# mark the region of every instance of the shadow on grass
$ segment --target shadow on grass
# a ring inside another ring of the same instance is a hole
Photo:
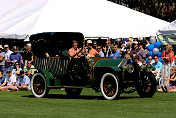
[[[82,95],[76,97],[66,96],[68,95],[56,94],[50,94],[46,97],[44,98],[51,99],[77,99],[92,100],[106,100],[102,97],[104,96],[96,96]],[[132,99],[139,98],[141,97],[137,96],[120,96],[118,100]],[[33,95],[29,95],[27,96],[23,96],[21,97],[35,98]]]

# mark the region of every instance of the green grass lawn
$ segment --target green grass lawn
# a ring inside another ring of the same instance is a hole
[[[121,94],[120,99],[118,100],[112,100],[110,101],[102,99],[101,93],[96,93],[91,89],[83,89],[83,91],[79,97],[75,99],[72,99],[66,96],[64,91],[58,90],[51,90],[47,98],[33,98],[31,91],[22,91],[14,92],[4,91],[6,92],[1,91],[0,100],[0,118],[10,117],[17,118],[25,117],[48,118],[48,117],[55,118],[111,118],[125,118],[129,117],[149,118],[154,117],[152,118],[161,117],[166,118],[171,117],[175,117],[176,99],[176,93],[166,93],[158,92],[151,98],[139,98],[138,93],[126,94]]]

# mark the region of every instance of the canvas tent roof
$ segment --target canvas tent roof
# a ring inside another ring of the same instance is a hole
[[[172,45],[176,45],[176,20],[172,22],[167,26],[161,30],[160,29],[157,33],[158,37],[157,35],[159,41],[162,42],[163,45],[172,44]]]
[[[172,22],[167,26],[161,30],[158,31],[158,34],[167,35],[176,34],[176,20]]]
[[[15,10],[12,18],[10,13],[9,18],[12,22],[7,21],[0,29],[0,37],[5,37],[12,36],[12,34],[16,34],[16,39],[18,35],[24,36],[36,33],[47,32],[82,32],[86,36],[108,36],[112,38],[127,37],[142,37],[155,36],[158,29],[161,29],[169,23],[158,19],[130,9],[108,1],[104,0],[44,0],[40,0],[40,2],[34,2],[34,0],[25,0],[26,1],[32,1],[30,5],[35,4],[35,7],[27,7],[28,9],[18,10],[24,17],[17,15],[16,19],[20,19],[14,21],[15,15]],[[20,4],[23,0],[13,0]],[[27,11],[31,11],[26,15],[25,15]],[[0,26],[2,23],[1,18],[0,20]],[[5,0],[10,3],[11,0]]]

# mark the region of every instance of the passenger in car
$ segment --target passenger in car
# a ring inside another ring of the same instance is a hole
[[[88,49],[87,53],[88,51],[88,56],[90,57],[94,57],[99,56],[101,55],[92,47],[92,41],[90,40],[87,41],[88,45]]]
[[[111,55],[109,56],[113,58],[111,59],[120,58],[121,56],[121,55],[118,49],[118,45],[116,43],[113,47],[113,51]]]
[[[100,55],[100,57],[104,57],[104,53],[102,51],[102,47],[100,46],[97,47],[98,52]]]
[[[81,47],[79,50],[78,46],[78,42],[75,40],[73,40],[72,46],[73,47],[69,49],[68,54],[71,58],[80,58],[81,55],[82,57],[81,51]]]

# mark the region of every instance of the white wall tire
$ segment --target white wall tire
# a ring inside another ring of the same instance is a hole
[[[32,92],[35,97],[40,98],[45,97],[48,93],[47,87],[46,86],[46,80],[44,76],[40,73],[35,73],[32,78],[31,81],[31,90]]]
[[[119,97],[120,93],[119,85],[119,81],[118,77],[111,73],[106,73],[102,76],[101,80],[100,85],[101,92],[103,96],[106,100],[110,100],[117,99]]]

